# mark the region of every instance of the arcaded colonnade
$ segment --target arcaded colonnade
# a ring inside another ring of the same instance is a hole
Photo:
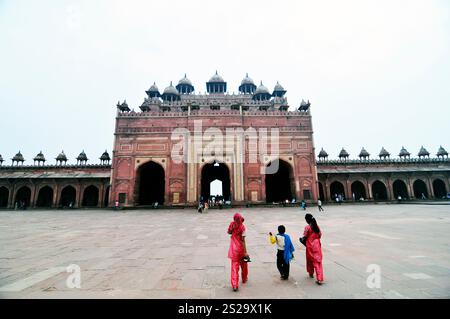
[[[334,201],[337,195],[347,200],[384,200],[413,199],[445,199],[450,191],[450,161],[446,159],[416,160],[366,161],[349,161],[345,162],[333,161],[318,162],[318,181],[319,197],[327,201]]]
[[[34,208],[57,208],[70,207],[74,208],[85,207],[95,207],[99,208],[108,206],[110,177],[110,165],[93,165],[84,167],[76,166],[67,166],[63,167],[49,166],[33,166],[3,167],[0,171],[0,208],[25,208],[29,207]]]

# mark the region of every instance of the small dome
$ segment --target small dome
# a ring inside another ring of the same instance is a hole
[[[429,156],[431,154],[422,146],[418,154],[419,157]]]
[[[258,87],[255,92],[255,94],[270,94],[268,89],[262,84],[262,80],[260,84]]]
[[[380,159],[382,157],[389,157],[390,155],[390,154],[383,146],[379,154]]]
[[[223,83],[225,82],[223,78],[219,75],[218,74],[217,70],[216,73],[210,78],[208,82],[211,83]]]
[[[247,73],[245,78],[241,81],[241,85],[250,84],[254,85],[254,81],[248,76],[248,73]]]
[[[108,152],[107,151],[106,149],[105,151],[101,156],[99,159],[102,161],[109,161],[111,160]]]
[[[410,154],[403,146],[399,154],[399,157],[403,157],[410,156]]]
[[[339,154],[339,158],[345,157],[344,158],[350,157],[349,156],[349,154],[343,147]]]
[[[360,159],[362,157],[369,157],[370,155],[367,150],[366,151],[364,147],[363,147],[359,155]]]
[[[41,150],[34,158],[33,160],[36,161],[41,161],[45,162],[46,161],[45,157],[42,152]]]
[[[274,88],[274,92],[283,92],[286,90],[279,84],[278,80]]]
[[[85,150],[83,150],[76,159],[79,161],[86,161],[88,160],[87,156],[84,151]]]
[[[62,161],[66,162],[67,161],[67,157],[64,152],[63,150],[56,158],[57,161]]]
[[[178,95],[179,93],[177,89],[172,85],[172,82],[170,82],[170,85],[164,89],[163,95],[164,94],[171,94]]]
[[[192,83],[187,77],[185,73],[184,78],[180,79],[180,82],[179,80],[178,85],[183,84],[187,85],[191,85],[192,87]]]
[[[23,156],[20,151],[11,159],[14,161],[21,162],[25,161]]]
[[[146,91],[149,92],[159,92],[159,90],[155,83],[155,81],[152,86],[151,84],[151,87]]]
[[[328,157],[328,154],[322,147],[321,151],[320,151],[318,156],[320,157],[318,158],[323,158]]]
[[[448,152],[441,146],[440,147],[437,154],[438,157],[443,156],[448,156]]]

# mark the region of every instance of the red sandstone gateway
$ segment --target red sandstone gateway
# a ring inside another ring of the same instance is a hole
[[[363,201],[372,200],[387,201],[413,199],[446,199],[450,197],[450,162],[447,151],[441,146],[433,159],[423,146],[415,158],[403,147],[397,159],[391,159],[389,152],[382,148],[378,160],[370,159],[370,153],[363,148],[357,160],[349,160],[349,153],[342,148],[338,160],[328,160],[328,154],[322,149],[318,155],[319,161],[315,160],[310,102],[303,101],[296,110],[290,111],[283,87],[277,82],[271,94],[262,83],[257,87],[248,75],[242,80],[238,94],[227,94],[227,82],[216,72],[206,84],[207,94],[195,94],[193,84],[185,75],[174,88],[171,82],[161,95],[155,83],[150,87],[139,112],[131,111],[126,102],[118,103],[112,164],[106,150],[100,157],[101,164],[88,164],[88,158],[84,151],[79,154],[76,165],[66,164],[69,160],[63,151],[55,158],[57,165],[44,165],[46,160],[42,151],[34,157],[34,165],[23,165],[26,160],[20,151],[13,157],[11,166],[3,165],[4,159],[0,154],[0,208],[55,207],[115,207],[117,201],[121,207],[174,205],[173,206],[197,205],[199,201],[208,202],[211,207],[233,204],[246,204],[273,203],[282,204],[323,200]]]

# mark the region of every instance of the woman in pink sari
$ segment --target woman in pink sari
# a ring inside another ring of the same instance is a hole
[[[321,239],[321,232],[319,227],[314,217],[310,214],[306,214],[305,219],[308,224],[304,230],[304,239],[306,242],[306,263],[307,271],[310,277],[314,279],[314,270],[316,273],[316,283],[320,285],[323,283],[322,253],[320,237]]]
[[[231,222],[228,228],[228,232],[231,236],[230,247],[229,246],[228,256],[231,260],[231,285],[234,291],[238,291],[239,281],[239,268],[243,269],[242,270],[242,282],[246,283],[248,279],[248,269],[247,262],[243,258],[248,256],[246,248],[245,239],[246,234],[245,231],[245,226],[243,225],[244,219],[239,213],[236,213],[233,218],[233,222]]]

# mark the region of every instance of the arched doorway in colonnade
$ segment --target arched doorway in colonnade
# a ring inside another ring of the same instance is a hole
[[[358,181],[354,181],[351,185],[352,196],[354,196],[354,199],[358,201],[359,200],[363,199],[363,200],[367,199],[365,186],[364,185],[362,182]]]
[[[387,189],[384,183],[378,180],[374,182],[372,184],[372,194],[373,198],[375,201],[380,200],[388,200]]]
[[[441,199],[446,198],[447,194],[447,191],[445,183],[440,179],[438,178],[433,181],[433,192],[436,199]]]
[[[345,190],[344,186],[341,182],[337,181],[335,181],[330,184],[330,190],[331,200],[335,200],[336,197],[341,196],[345,199]]]
[[[413,184],[413,189],[415,198],[420,199],[429,197],[427,187],[424,181],[417,179]]]
[[[43,186],[39,191],[36,203],[36,207],[52,207],[53,203],[53,197],[54,193],[52,188],[49,186]]]
[[[31,202],[31,189],[27,186],[22,186],[16,193],[15,198],[15,202],[14,200],[15,205],[17,204],[19,208],[22,207],[29,207]]]
[[[0,208],[5,208],[8,206],[9,194],[9,190],[7,187],[3,186],[1,186],[0,189]]]
[[[91,185],[86,188],[85,189],[83,193],[82,206],[85,207],[97,207],[99,202],[99,188],[93,185]]]
[[[393,184],[393,188],[394,198],[397,199],[400,197],[403,199],[405,199],[409,198],[407,187],[405,182],[399,179],[396,179]]]

